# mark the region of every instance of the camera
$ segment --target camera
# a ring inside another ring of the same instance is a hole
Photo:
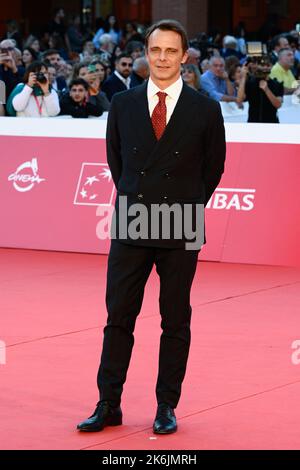
[[[36,74],[36,78],[38,82],[43,84],[46,83],[47,83],[47,77],[43,74],[45,73],[39,72],[37,73]]]

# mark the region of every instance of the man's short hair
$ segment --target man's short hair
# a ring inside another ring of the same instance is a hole
[[[129,54],[131,54],[136,50],[144,51],[144,44],[142,42],[138,41],[131,41],[127,44],[125,52]]]
[[[148,61],[145,56],[144,56],[137,58],[133,63],[133,71],[136,72],[140,70],[140,69],[149,68],[149,64]]]
[[[212,65],[215,60],[221,60],[224,64],[225,66],[225,61],[223,57],[219,56],[212,56],[209,60],[209,65]]]
[[[112,42],[112,38],[110,34],[109,33],[105,33],[100,37],[99,42],[100,46],[102,46],[106,44],[110,44],[108,43]]]
[[[228,35],[223,38],[224,43],[224,47],[227,48],[231,48],[235,49],[237,46],[237,41],[235,37],[233,36]]]
[[[164,19],[155,23],[151,26],[150,26],[146,32],[145,39],[145,48],[148,49],[149,39],[150,35],[157,29],[159,29],[163,31],[172,31],[177,33],[181,36],[182,46],[183,52],[186,52],[188,48],[188,39],[187,34],[184,28],[181,24],[181,23],[175,20],[169,19]]]
[[[51,55],[57,54],[60,55],[59,51],[56,49],[49,49],[45,51],[42,56],[43,56],[43,59],[45,59]]]
[[[194,57],[192,58],[199,57],[201,56],[201,52],[199,48],[193,47],[189,47],[188,49],[188,53],[189,57]]]
[[[77,78],[72,80],[69,85],[69,89],[71,92],[72,87],[76,85],[82,85],[85,89],[87,91],[89,90],[89,86],[87,82],[83,79],[81,78]]]
[[[125,52],[122,53],[116,57],[115,62],[116,63],[120,62],[120,60],[124,59],[122,58],[127,58],[133,60],[130,54],[129,54]]]
[[[281,39],[285,39],[289,40],[288,39],[285,35],[280,34],[282,35],[278,35],[274,37],[272,42],[273,48],[274,49],[276,47],[280,46],[280,41]]]
[[[2,48],[6,48],[11,47],[16,48],[16,41],[13,39],[5,39],[0,42],[0,47]]]

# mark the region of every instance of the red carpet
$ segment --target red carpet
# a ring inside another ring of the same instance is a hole
[[[134,351],[123,396],[124,425],[91,434],[78,433],[75,428],[77,423],[91,414],[97,401],[96,375],[101,347],[102,331],[106,318],[104,301],[106,264],[106,256],[0,249],[1,270],[0,275],[1,294],[0,301],[1,320],[0,339],[7,344],[7,364],[0,366],[0,449],[272,449],[299,449],[300,395],[300,365],[292,365],[292,342],[300,338],[300,269],[289,268],[213,263],[199,263],[192,293],[193,318],[192,323],[192,343],[188,367],[181,400],[177,409],[178,433],[168,436],[155,436],[151,430],[156,407],[155,394],[160,328],[160,317],[158,311],[158,282],[154,270],[148,283],[142,311],[137,322]]]

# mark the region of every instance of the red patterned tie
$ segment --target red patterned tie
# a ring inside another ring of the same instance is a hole
[[[159,140],[163,133],[165,129],[166,125],[166,121],[167,109],[165,101],[167,94],[163,92],[158,92],[157,95],[158,95],[159,101],[155,107],[152,114],[151,118],[153,127],[157,140]]]

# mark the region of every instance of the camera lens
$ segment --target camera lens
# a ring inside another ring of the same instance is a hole
[[[46,77],[42,72],[38,72],[36,75],[36,77],[37,81],[41,83],[45,83],[47,82],[47,78]]]

